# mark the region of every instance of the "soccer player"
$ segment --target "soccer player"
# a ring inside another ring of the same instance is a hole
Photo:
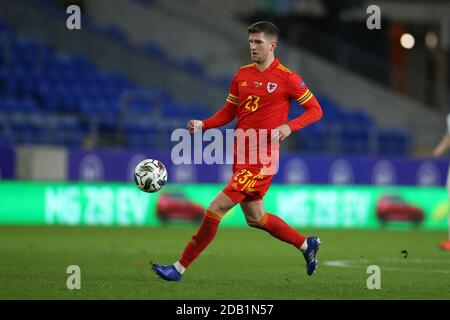
[[[323,116],[321,107],[300,76],[280,63],[274,52],[278,44],[279,30],[272,22],[262,21],[248,27],[250,50],[253,63],[240,68],[233,78],[224,107],[211,117],[205,120],[190,120],[187,127],[191,133],[223,126],[237,117],[236,130],[270,130],[269,137],[278,141],[283,141],[293,132],[317,121]],[[239,203],[249,226],[264,230],[279,240],[289,243],[301,251],[306,261],[306,271],[309,276],[315,272],[317,264],[317,254],[320,242],[318,237],[312,236],[307,238],[295,230],[274,214],[267,213],[264,208],[263,198],[270,185],[275,170],[268,170],[267,166],[261,162],[249,163],[247,154],[251,142],[246,146],[244,163],[235,162],[239,152],[235,145],[234,154],[233,175],[228,184],[216,197],[205,211],[202,223],[185,248],[180,259],[172,265],[160,265],[152,262],[152,268],[162,279],[170,281],[179,281],[185,271],[214,238],[223,216],[233,207]],[[300,116],[288,122],[288,116],[291,99],[295,99],[306,111]]]

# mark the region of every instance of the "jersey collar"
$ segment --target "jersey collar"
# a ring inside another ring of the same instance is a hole
[[[260,71],[256,66],[256,63],[255,65],[255,69],[259,72],[263,74],[269,73],[270,72],[276,68],[280,63],[278,59],[279,58],[275,58],[274,60],[269,67],[267,67],[264,71]]]

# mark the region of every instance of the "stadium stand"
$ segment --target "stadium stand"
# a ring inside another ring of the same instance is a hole
[[[187,118],[206,118],[213,112],[201,103],[180,104],[164,87],[142,87],[127,79],[122,73],[100,71],[89,58],[81,54],[63,52],[41,40],[19,36],[3,21],[0,26],[0,129],[2,133],[1,144],[53,144],[74,147],[87,147],[91,146],[133,148],[167,148],[173,128],[184,127]],[[360,154],[409,155],[411,151],[411,138],[405,128],[392,130],[380,128],[372,117],[361,108],[349,110],[325,94],[316,94],[324,109],[324,121],[296,133],[297,139],[289,144],[289,148],[311,154]],[[100,30],[103,37],[113,39],[122,46],[142,51],[149,58],[174,70],[188,74],[200,80],[217,84],[226,92],[230,79],[228,75],[212,76],[198,59],[192,57],[180,59],[172,57],[155,41],[149,41],[141,46],[133,45],[126,32],[118,26],[109,26]],[[298,106],[292,105],[290,117],[298,116]],[[52,1],[39,4],[57,11]],[[151,119],[165,119],[156,123]]]

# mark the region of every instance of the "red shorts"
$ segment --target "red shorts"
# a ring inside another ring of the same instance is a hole
[[[222,191],[236,204],[243,201],[246,202],[263,200],[262,199],[269,188],[273,175],[264,175],[266,168],[242,168],[235,171],[227,186]]]

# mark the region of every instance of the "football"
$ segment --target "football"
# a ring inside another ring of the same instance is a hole
[[[153,159],[147,159],[142,161],[135,167],[134,174],[134,180],[139,189],[145,192],[151,193],[159,191],[166,184],[167,180],[167,171],[165,166],[160,161]]]

